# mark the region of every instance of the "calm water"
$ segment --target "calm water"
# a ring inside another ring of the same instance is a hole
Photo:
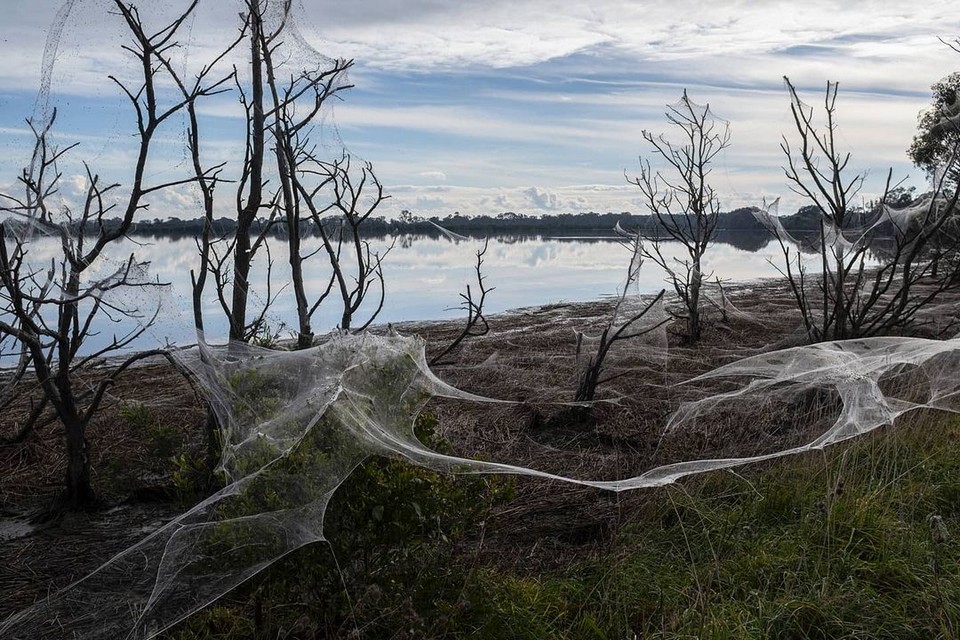
[[[586,301],[617,294],[625,278],[630,253],[612,238],[491,237],[483,268],[487,285],[496,288],[487,297],[488,314],[511,309],[564,301]],[[462,317],[464,313],[456,308],[467,283],[475,290],[474,261],[482,240],[451,241],[445,238],[399,237],[385,261],[386,301],[377,323]],[[141,349],[166,342],[184,345],[195,341],[190,302],[190,270],[197,266],[196,246],[192,239],[138,238],[118,248],[117,256],[134,252],[139,260],[149,260],[151,273],[170,285],[161,297],[162,305],[157,321],[135,346]],[[707,268],[722,279],[738,281],[777,276],[776,269],[768,262],[783,263],[778,244],[754,238],[747,242],[733,240],[741,248],[725,242],[714,242],[706,256]],[[290,287],[283,290],[266,318],[273,328],[294,327],[297,321]],[[322,253],[305,264],[308,291],[315,292],[325,288],[330,270]],[[341,313],[335,292],[313,317],[316,334],[335,328]],[[206,305],[207,335],[214,340],[226,335],[226,324],[212,293]],[[665,285],[663,272],[648,260],[641,270],[639,286],[642,292],[656,292]],[[288,266],[278,245],[274,252],[274,291],[285,287]],[[100,336],[92,343],[101,344],[130,324],[102,323]],[[56,245],[39,242],[32,247],[34,258],[56,254]],[[139,295],[139,304],[144,311],[153,308],[155,295],[151,293]],[[675,243],[664,243],[665,255],[682,257],[682,247]],[[391,239],[372,240],[372,249],[382,251],[390,245]],[[265,269],[262,261],[251,281],[261,283]],[[251,295],[251,305],[263,300],[264,291],[258,289]],[[368,315],[363,307],[358,317],[361,324]],[[815,269],[819,261],[810,256],[810,267]]]

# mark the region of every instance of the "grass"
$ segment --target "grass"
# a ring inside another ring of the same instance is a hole
[[[510,632],[482,637],[625,638],[953,638],[960,627],[960,570],[955,536],[960,508],[956,420],[936,425],[917,424],[848,446],[815,453],[747,473],[749,477],[718,473],[664,491],[618,532],[608,553],[571,567],[558,575],[520,579],[494,571],[484,574],[482,590],[493,594],[494,602],[509,603],[495,612]]]
[[[420,536],[415,543],[373,546],[369,551],[378,561],[359,572],[357,559],[339,557],[340,576],[326,576],[328,588],[350,599],[337,620],[333,601],[311,599],[291,585],[316,583],[319,571],[331,571],[328,548],[320,547],[286,565],[282,590],[265,579],[197,617],[172,637],[184,638],[321,638],[619,638],[955,638],[960,627],[960,545],[957,540],[960,511],[960,420],[930,415],[853,443],[734,473],[713,473],[649,493],[622,518],[607,541],[565,563],[548,568],[508,566],[476,552],[477,544],[460,546],[435,536]],[[273,612],[273,621],[258,628],[248,621],[262,619],[265,609]]]
[[[932,412],[902,419],[896,426],[821,452],[690,478],[674,486],[617,495],[538,481],[437,474],[396,460],[371,459],[335,493],[323,529],[331,540],[295,551],[162,637],[180,640],[351,638],[956,638],[960,629],[960,449],[960,419]],[[536,398],[538,402],[510,407],[436,401],[421,435],[435,448],[585,477],[625,477],[662,462],[775,446],[763,438],[791,436],[751,428],[760,421],[744,419],[744,430],[723,430],[734,421],[711,413],[713,430],[666,446],[659,436],[664,417],[692,390],[671,385],[782,337],[734,323],[697,348],[673,347],[667,369],[638,370],[611,383],[608,393],[625,395],[621,405],[598,408],[596,425],[590,428],[539,419],[551,400],[566,400],[572,391],[569,319],[535,317],[544,327],[530,332],[528,316],[510,316],[517,330],[480,339],[460,349],[460,364],[440,373],[464,390],[507,398]],[[152,378],[126,380],[129,401],[94,430],[96,466],[124,498],[136,482],[175,479],[181,494],[196,494],[192,460],[201,460],[203,416],[188,388],[160,402],[152,394],[171,387]],[[17,477],[23,496],[43,478],[63,475],[48,460],[59,444],[52,431],[6,455],[5,493]],[[49,549],[10,545],[9,559],[31,558],[53,576],[88,554],[93,564],[103,540],[90,537],[60,565],[48,561]],[[761,408],[783,416],[783,425],[801,424],[835,399],[786,396],[783,402]],[[775,317],[784,296],[754,295],[766,317]],[[28,603],[52,578],[40,575],[17,594]],[[790,306],[773,325],[788,334]],[[491,366],[473,367],[495,352],[499,357]],[[29,453],[38,459],[26,468],[18,461]],[[663,385],[637,387],[649,377]],[[27,475],[20,468],[49,470]]]

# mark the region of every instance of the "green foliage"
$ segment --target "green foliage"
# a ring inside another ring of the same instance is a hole
[[[243,490],[218,506],[224,519],[322,501],[335,488],[322,525],[328,543],[299,548],[167,636],[181,640],[261,637],[310,638],[438,638],[442,637],[523,638],[955,638],[960,628],[960,452],[954,445],[960,435],[960,421],[930,415],[854,443],[743,470],[741,475],[713,473],[647,493],[647,502],[618,516],[616,533],[609,547],[554,569],[513,571],[486,563],[470,550],[482,538],[491,505],[511,499],[511,485],[495,477],[453,476],[432,472],[397,459],[371,458],[355,469],[338,489],[328,479],[343,477],[363,455],[334,411],[329,411],[296,448],[252,479]],[[234,561],[254,547],[277,550],[257,529],[213,528],[209,548]],[[393,407],[399,402],[403,363],[399,361],[364,376]],[[449,451],[432,416],[426,413],[415,423],[415,436],[434,450]],[[247,452],[261,466],[278,453],[265,438],[253,438]],[[269,377],[243,379],[244,387],[271,394]]]
[[[165,460],[172,458],[182,448],[184,441],[184,437],[182,432],[174,427],[167,425],[158,425],[155,427],[147,430],[148,451],[158,459]]]
[[[938,168],[944,166],[949,162],[960,139],[960,133],[955,126],[937,126],[945,114],[948,106],[955,105],[960,89],[960,72],[955,72],[941,79],[932,86],[932,105],[920,113],[918,119],[918,130],[907,153],[915,165],[923,169],[930,175]]]
[[[286,323],[280,322],[275,326],[265,322],[260,324],[250,338],[249,343],[255,346],[271,349],[282,349],[281,342],[283,332],[287,330]]]
[[[144,404],[139,402],[125,402],[120,405],[119,411],[120,415],[127,424],[128,428],[134,431],[142,432],[145,431],[154,425],[154,416],[152,410]]]
[[[199,613],[168,637],[183,639],[216,638],[277,637],[281,631],[297,638],[325,637],[362,628],[361,638],[421,637],[438,623],[430,618],[442,610],[444,620],[452,619],[467,584],[468,573],[453,560],[458,543],[481,528],[490,506],[510,498],[512,484],[496,477],[460,477],[432,472],[398,459],[375,457],[360,465],[335,492],[324,519],[324,534],[330,544],[308,545],[290,554],[233,593],[221,605]],[[256,479],[236,498],[221,506],[221,518],[288,506],[293,496],[283,492],[279,474],[301,477],[311,472],[310,465],[323,458],[323,448],[316,443],[296,449],[286,460],[257,477],[273,478],[260,484]],[[437,433],[436,417],[424,413],[418,420],[414,431],[420,440],[436,450],[449,451],[449,447]],[[241,547],[238,530],[223,528],[208,540],[224,549]],[[330,431],[319,426],[310,432],[317,438],[329,437]],[[244,621],[253,620],[252,630]]]
[[[622,528],[615,544],[596,559],[577,563],[556,575],[523,578],[490,570],[479,572],[468,590],[469,607],[462,612],[461,625],[480,629],[479,638],[956,638],[960,625],[960,548],[955,533],[960,522],[960,494],[955,480],[960,469],[960,454],[953,445],[959,431],[955,420],[945,432],[931,430],[929,422],[900,433],[881,434],[847,448],[839,447],[784,462],[745,478],[717,473],[658,492],[650,509]]]
[[[482,519],[491,502],[498,502],[509,497],[510,484],[492,477],[466,478],[432,472],[399,460],[378,458],[361,466],[357,473],[335,495],[324,526],[327,535],[338,554],[353,557],[364,553],[370,542],[383,546],[402,546],[408,550],[433,542],[447,543],[459,539]],[[449,447],[436,432],[437,418],[425,413],[416,422],[416,436],[429,447],[442,452],[450,452]],[[366,566],[371,571],[378,567]]]
[[[180,502],[185,505],[190,505],[194,504],[209,494],[213,485],[213,480],[212,472],[206,461],[186,453],[181,453],[171,458],[173,469],[172,476],[173,484]]]
[[[274,378],[254,368],[243,368],[231,374],[227,380],[227,386],[234,395],[236,400],[233,405],[234,417],[239,423],[248,424],[256,424],[261,421],[268,418],[281,408],[281,400],[284,381],[280,377]]]
[[[238,638],[254,632],[241,626],[246,618],[260,619],[258,631],[272,637],[308,638],[321,637],[404,638],[479,637],[487,639],[740,638],[954,638],[960,628],[960,482],[960,453],[953,445],[960,436],[960,423],[947,421],[883,433],[847,447],[836,447],[736,475],[717,473],[650,493],[651,501],[624,524],[609,549],[550,572],[514,572],[476,564],[476,557],[451,551],[476,530],[489,502],[509,497],[509,487],[489,480],[445,477],[392,460],[375,459],[362,466],[334,499],[327,524],[331,546],[312,546],[293,554],[228,604],[200,615],[179,638]],[[417,432],[427,431],[433,422],[425,419]]]
[[[184,443],[184,434],[174,426],[159,423],[152,409],[142,403],[136,402],[126,402],[121,405],[119,411],[121,417],[126,423],[128,429],[145,442],[148,453],[154,458],[160,460],[166,460],[174,456],[182,447]]]

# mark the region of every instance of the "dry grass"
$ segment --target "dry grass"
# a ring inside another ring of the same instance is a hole
[[[206,414],[187,381],[166,363],[162,362],[127,370],[110,390],[103,409],[95,416],[88,429],[88,439],[91,443],[91,465],[95,484],[108,470],[112,485],[99,488],[108,502],[125,499],[129,491],[159,479],[155,476],[164,471],[165,461],[156,459],[151,446],[156,430],[170,430],[168,437],[191,449],[201,445],[203,422]],[[22,444],[0,446],[0,510],[15,511],[37,508],[54,497],[59,490],[66,470],[66,461],[61,429],[49,409]],[[25,395],[0,418],[0,441],[11,438],[18,432],[26,415],[38,399],[38,395]],[[80,386],[92,386],[100,380],[96,371],[80,381]]]
[[[796,311],[786,285],[776,280],[727,288],[732,305],[724,319],[716,309],[708,314],[702,343],[686,346],[679,335],[669,334],[666,359],[649,358],[650,350],[642,341],[620,343],[608,360],[608,370],[622,375],[599,389],[600,399],[589,414],[568,405],[576,389],[575,330],[598,334],[613,307],[613,301],[549,305],[490,317],[490,334],[467,341],[434,371],[443,379],[462,390],[485,396],[520,401],[512,406],[435,399],[427,409],[438,415],[443,435],[461,455],[511,463],[580,478],[611,479],[635,476],[656,465],[696,457],[753,454],[810,439],[808,433],[788,429],[758,430],[739,415],[714,415],[710,428],[663,437],[665,420],[681,403],[725,387],[719,382],[698,386],[677,384],[724,364],[761,351],[801,343]],[[38,534],[0,542],[0,582],[13,586],[0,598],[0,617],[44,593],[48,585],[61,585],[88,571],[175,512],[177,504],[149,505],[128,502],[145,487],[170,484],[171,464],[157,452],[173,441],[176,450],[202,455],[205,412],[189,385],[166,363],[148,365],[127,372],[111,391],[110,402],[90,427],[95,485],[110,504],[119,505],[111,512],[64,518]],[[536,573],[589,556],[605,546],[618,529],[652,508],[650,493],[609,494],[591,489],[518,478],[513,501],[498,507],[489,520],[489,536],[471,552],[519,573]],[[40,428],[21,444],[0,448],[0,515],[17,517],[35,512],[57,494],[64,471],[62,436],[55,422]],[[836,399],[826,396],[783,396],[756,410],[770,413],[815,415],[826,421],[835,413]],[[397,324],[400,333],[420,333],[427,340],[429,357],[460,332],[457,322]],[[0,438],[12,436],[30,405],[27,399],[0,418]]]

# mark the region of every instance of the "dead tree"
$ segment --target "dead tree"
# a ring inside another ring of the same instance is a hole
[[[328,258],[332,273],[325,292],[318,297],[308,310],[311,315],[335,287],[341,298],[342,312],[339,328],[345,331],[362,331],[370,325],[382,309],[385,297],[383,262],[392,245],[382,253],[373,251],[368,241],[363,239],[363,225],[388,197],[370,162],[363,162],[358,173],[353,167],[351,156],[346,152],[333,161],[322,160],[310,155],[300,166],[295,185],[310,215]],[[371,294],[375,295],[376,305],[358,328],[354,323],[362,305]],[[313,180],[312,186],[307,186],[307,180]]]
[[[269,130],[273,139],[279,186],[274,200],[280,212],[279,217],[284,223],[292,287],[296,305],[298,323],[297,332],[297,348],[309,347],[313,340],[312,316],[331,291],[340,263],[331,256],[332,276],[326,289],[311,302],[306,287],[303,270],[303,262],[317,253],[320,249],[303,254],[301,232],[311,215],[309,208],[303,204],[303,189],[299,188],[315,162],[317,151],[309,136],[325,104],[340,91],[350,87],[344,79],[353,62],[342,59],[333,60],[327,68],[306,71],[294,70],[281,80],[280,74],[284,72],[284,62],[278,60],[277,51],[282,46],[288,6],[280,23],[269,33],[259,29],[259,46],[265,74],[265,84],[270,93]]]
[[[655,236],[643,250],[645,256],[665,270],[669,282],[682,302],[686,329],[686,339],[691,343],[699,342],[701,332],[701,290],[704,280],[710,277],[703,272],[703,257],[713,237],[720,209],[717,194],[708,181],[712,163],[718,154],[730,145],[729,123],[715,118],[708,105],[701,106],[691,102],[685,90],[679,103],[668,107],[666,117],[683,141],[679,143],[670,142],[663,134],[657,135],[645,130],[642,135],[652,148],[652,155],[665,163],[665,171],[654,170],[648,160],[641,159],[641,175],[627,180],[640,188],[646,205],[656,220]],[[667,258],[662,251],[661,235],[682,245],[687,256],[681,260]]]
[[[199,243],[202,267],[194,277],[195,323],[202,329],[201,303],[207,276],[211,275],[222,310],[230,326],[230,340],[247,341],[264,331],[266,312],[275,295],[270,284],[273,263],[269,245],[271,231],[281,230],[290,270],[289,286],[297,309],[297,344],[300,349],[313,343],[313,318],[318,308],[335,289],[340,292],[344,307],[340,327],[350,329],[362,301],[376,283],[382,285],[381,255],[376,255],[362,238],[362,224],[386,197],[369,163],[363,166],[359,179],[352,176],[349,156],[327,160],[311,138],[328,101],[347,87],[346,76],[352,60],[323,60],[306,69],[288,54],[290,37],[299,46],[289,28],[290,0],[245,0],[241,38],[249,42],[249,84],[235,83],[247,122],[246,149],[236,191],[237,228],[229,238],[206,233]],[[250,317],[251,265],[261,248],[267,252],[266,298],[257,315]],[[305,262],[319,253],[327,255],[331,275],[323,291],[309,292],[304,274]],[[303,233],[314,227],[321,237],[322,247],[304,251]],[[208,224],[213,221],[213,203],[204,190]],[[336,213],[338,222],[318,221],[330,212]],[[350,278],[347,256],[357,265],[354,277]],[[196,173],[204,172],[195,155]],[[368,205],[368,191],[376,193]]]
[[[228,278],[226,265],[227,257],[232,255],[232,250],[218,252],[215,246],[231,244],[227,238],[215,235],[214,225],[215,203],[215,193],[218,185],[228,181],[220,177],[227,163],[222,163],[208,167],[204,165],[202,158],[202,133],[195,100],[189,98],[198,88],[206,76],[228,56],[246,37],[248,24],[245,20],[236,39],[208,64],[204,66],[193,83],[188,85],[179,72],[164,59],[165,69],[182,96],[186,99],[187,123],[187,148],[190,158],[190,165],[196,185],[200,192],[204,225],[200,237],[196,239],[200,260],[199,269],[191,270],[192,292],[192,304],[195,327],[202,335],[204,328],[202,305],[208,274],[214,276],[219,301],[232,329],[231,306],[227,304],[225,294]],[[257,326],[245,323],[244,332],[256,330]],[[222,82],[232,79],[236,80],[236,68]],[[210,94],[228,91],[224,88]],[[250,250],[255,255],[257,246]]]
[[[276,201],[267,190],[270,174],[268,157],[268,108],[263,51],[266,12],[271,3],[267,0],[244,0],[246,11],[241,14],[241,27],[237,38],[210,66],[216,65],[243,42],[248,43],[250,83],[244,86],[235,67],[231,76],[239,102],[243,109],[246,128],[243,158],[239,166],[233,203],[237,224],[229,235],[218,234],[213,227],[216,186],[229,180],[221,177],[222,164],[213,171],[203,165],[201,127],[195,111],[189,111],[188,142],[194,175],[202,195],[205,224],[197,243],[200,262],[198,269],[191,272],[194,321],[196,327],[202,334],[205,324],[202,309],[208,278],[212,278],[217,301],[229,328],[228,334],[230,341],[247,342],[267,331],[266,318],[275,297],[271,279],[273,263],[269,248],[269,234],[278,220]],[[251,317],[251,269],[262,249],[267,255],[266,294]],[[182,93],[187,91],[184,84],[177,82]]]
[[[159,353],[159,349],[135,354],[120,362],[104,360],[129,348],[155,320],[157,309],[143,309],[128,295],[131,291],[157,288],[161,283],[146,278],[146,266],[131,255],[116,261],[112,270],[104,271],[101,263],[110,259],[111,249],[126,236],[137,212],[147,207],[150,193],[196,181],[194,176],[150,185],[145,174],[156,136],[165,122],[200,98],[219,91],[228,78],[210,80],[208,68],[187,93],[165,103],[157,86],[166,81],[165,70],[170,68],[168,54],[177,47],[176,35],[197,6],[196,0],[173,21],[155,32],[144,27],[136,8],[116,0],[115,7],[127,26],[131,41],[122,48],[133,56],[142,74],[137,87],[110,76],[129,101],[136,118],[136,158],[129,187],[123,190],[119,183],[106,183],[85,163],[87,189],[76,211],[58,201],[59,165],[76,144],[61,149],[49,141],[56,112],[44,124],[28,121],[35,141],[32,163],[19,178],[25,195],[2,194],[0,209],[10,215],[0,226],[0,332],[15,339],[28,351],[33,374],[64,430],[67,455],[64,501],[71,507],[88,506],[96,499],[90,481],[90,451],[85,431],[118,375],[138,360]],[[34,261],[32,251],[36,237],[45,236],[59,245],[59,254],[41,265]],[[111,322],[125,330],[95,344],[96,322]],[[107,216],[120,207],[120,224],[107,223]]]
[[[637,280],[644,255],[642,240],[639,233],[623,234],[625,239],[624,244],[631,252],[631,259],[627,272],[627,277],[610,317],[598,337],[594,339],[597,348],[587,350],[585,334],[577,332],[576,361],[580,365],[577,381],[577,388],[574,397],[574,402],[592,402],[600,385],[616,378],[621,374],[607,374],[605,367],[606,360],[613,346],[619,342],[637,338],[662,327],[668,320],[657,317],[653,312],[661,302],[665,294],[665,290],[661,290],[651,301],[641,302],[639,309],[630,309],[630,291]]]
[[[0,376],[0,412],[2,412],[19,400],[27,397],[31,405],[29,414],[15,425],[15,432],[11,435],[0,438],[0,446],[21,443],[30,435],[48,404],[36,382],[30,383],[32,367],[32,352],[10,333],[0,331],[0,363],[4,363]],[[12,324],[19,327],[23,322],[13,317]],[[40,400],[34,399],[38,390],[41,392]],[[34,319],[37,309],[33,307]],[[10,364],[13,360],[17,361],[15,365]]]
[[[799,260],[799,251],[790,252],[796,242],[768,215],[765,220],[780,242],[786,260],[782,273],[787,277],[810,340],[815,341],[864,337],[898,332],[914,321],[918,312],[960,281],[959,242],[947,233],[948,223],[955,218],[959,189],[945,179],[950,172],[945,170],[930,192],[907,207],[895,208],[888,206],[892,172],[888,172],[883,195],[873,217],[867,221],[855,203],[867,175],[849,171],[851,153],[842,151],[837,144],[836,104],[838,85],[828,81],[823,100],[823,124],[817,124],[814,109],[801,101],[793,84],[785,78],[791,101],[792,120],[799,142],[793,146],[785,136],[780,146],[786,157],[785,173],[791,190],[809,200],[821,213],[818,247],[821,271],[811,275]],[[872,249],[883,236],[887,247],[881,254]],[[956,147],[947,163],[956,168],[958,157]],[[867,255],[879,256],[879,264],[871,267]]]
[[[444,357],[457,348],[467,338],[485,336],[489,331],[489,325],[484,315],[484,305],[487,294],[493,291],[495,287],[488,288],[485,284],[482,269],[484,256],[488,247],[488,240],[485,240],[483,247],[477,251],[476,256],[475,273],[479,295],[475,297],[470,285],[466,285],[466,292],[460,294],[462,301],[458,309],[466,311],[467,315],[464,327],[454,340],[442,351],[430,360],[430,366],[441,364]]]

